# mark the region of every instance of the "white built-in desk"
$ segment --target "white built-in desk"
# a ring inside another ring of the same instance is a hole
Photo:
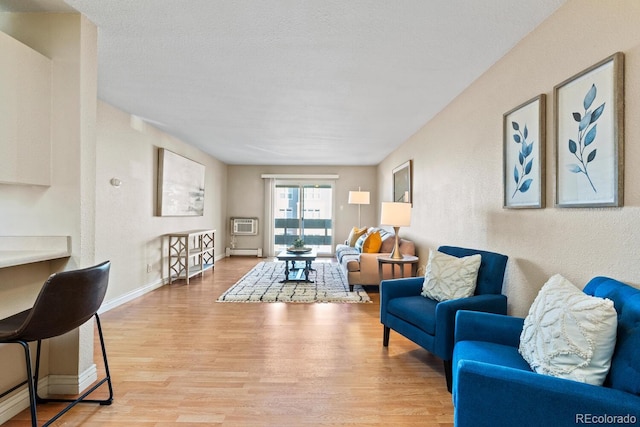
[[[69,257],[71,254],[71,236],[0,236],[0,268],[4,268],[38,262],[52,260]]]

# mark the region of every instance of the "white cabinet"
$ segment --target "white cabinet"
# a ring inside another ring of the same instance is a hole
[[[0,56],[2,65],[0,72],[0,183],[51,186],[51,129],[52,61],[48,58],[4,33],[0,31]]]
[[[194,276],[214,267],[214,258],[215,254],[214,250],[215,230],[209,229],[195,230],[167,234],[168,244],[168,264],[169,284],[178,279],[185,279],[187,284],[189,284],[189,279]]]

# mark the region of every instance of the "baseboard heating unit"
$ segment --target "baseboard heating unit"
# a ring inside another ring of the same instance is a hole
[[[226,247],[226,257],[233,256],[253,256],[262,257],[262,248],[232,248]]]

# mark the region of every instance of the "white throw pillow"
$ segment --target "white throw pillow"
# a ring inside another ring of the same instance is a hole
[[[519,352],[535,372],[568,379],[595,385],[602,385],[609,370],[616,340],[617,322],[617,314],[611,300],[596,297],[585,294],[570,282],[560,275],[553,275],[538,293],[525,319],[520,339]]]
[[[460,258],[439,252],[430,251],[429,259],[426,269],[426,273],[421,295],[439,301],[444,301],[448,300],[468,297],[474,294],[476,285],[478,272],[481,261],[481,255],[478,254]]]

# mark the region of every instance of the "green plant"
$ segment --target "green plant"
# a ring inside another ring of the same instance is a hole
[[[296,238],[298,239],[294,240],[293,245],[294,248],[304,248],[304,240],[300,239],[302,238]]]

